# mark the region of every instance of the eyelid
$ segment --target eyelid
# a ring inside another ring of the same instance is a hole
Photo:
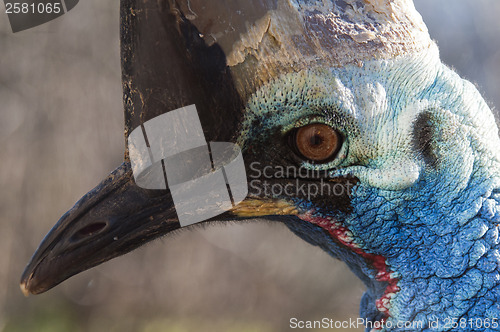
[[[307,125],[315,123],[324,124],[329,126],[335,129],[339,132],[342,132],[334,124],[324,118],[324,116],[316,115],[313,116],[307,117],[303,117],[286,126],[282,126],[282,132],[285,136],[286,135],[292,131],[292,130],[300,128]]]

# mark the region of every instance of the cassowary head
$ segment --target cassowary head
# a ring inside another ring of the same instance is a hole
[[[122,58],[126,136],[156,116],[195,103],[207,141],[229,141],[241,147],[248,183],[248,197],[228,211],[207,221],[244,220],[258,218],[281,221],[300,237],[346,263],[368,287],[361,304],[361,316],[373,323],[392,324],[408,321],[420,321],[422,331],[437,322],[444,332],[447,319],[496,319],[500,313],[500,285],[498,241],[500,186],[500,142],[494,116],[474,86],[441,63],[438,52],[411,1],[316,1],[283,0],[249,1],[147,1],[122,0]],[[42,293],[71,276],[126,252],[180,227],[170,190],[145,190],[135,183],[127,152],[125,163],[68,211],[47,235],[24,272],[21,287],[27,293]]]

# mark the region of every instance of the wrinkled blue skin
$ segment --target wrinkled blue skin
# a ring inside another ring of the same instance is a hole
[[[461,78],[440,62],[437,48],[420,55],[392,60],[366,62],[363,67],[352,66],[327,70],[317,69],[285,75],[268,84],[255,94],[248,105],[247,119],[240,142],[245,148],[256,143],[252,137],[258,129],[260,142],[271,132],[278,130],[284,134],[292,128],[313,122],[327,123],[345,135],[344,146],[337,159],[325,165],[302,163],[303,167],[328,170],[331,177],[349,174],[361,180],[352,190],[351,198],[352,212],[325,211],[310,201],[281,197],[293,201],[302,212],[312,211],[319,216],[331,215],[344,224],[353,234],[356,244],[366,252],[384,256],[391,270],[398,279],[399,292],[392,300],[389,320],[394,327],[398,321],[420,321],[424,329],[387,328],[383,331],[500,331],[500,327],[481,328],[475,325],[452,328],[452,319],[487,318],[500,324],[500,264],[498,228],[500,221],[500,141],[492,113],[474,86]],[[365,283],[368,289],[361,302],[360,315],[371,320],[377,320],[384,316],[375,308],[375,300],[383,294],[386,284],[375,280],[375,271],[364,259],[334,241],[319,228],[297,218],[290,218],[285,222],[296,234],[345,262]],[[427,148],[420,148],[418,118],[425,112],[430,134]],[[252,127],[252,120],[258,117],[265,120],[256,128]],[[437,321],[440,328],[429,328],[429,324]]]

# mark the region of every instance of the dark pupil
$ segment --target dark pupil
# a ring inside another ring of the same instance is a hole
[[[322,144],[323,143],[323,139],[320,134],[315,134],[311,136],[310,141],[311,146],[317,146]]]

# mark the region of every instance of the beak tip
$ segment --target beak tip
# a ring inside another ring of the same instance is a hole
[[[28,289],[27,281],[22,281],[20,284],[20,288],[25,297],[28,297],[30,294],[29,287]]]
[[[33,293],[30,289],[30,281],[31,281],[33,276],[33,272],[29,273],[29,275],[27,275],[26,270],[23,274],[23,275],[21,278],[20,284],[19,286],[21,291],[24,295],[26,297]]]

